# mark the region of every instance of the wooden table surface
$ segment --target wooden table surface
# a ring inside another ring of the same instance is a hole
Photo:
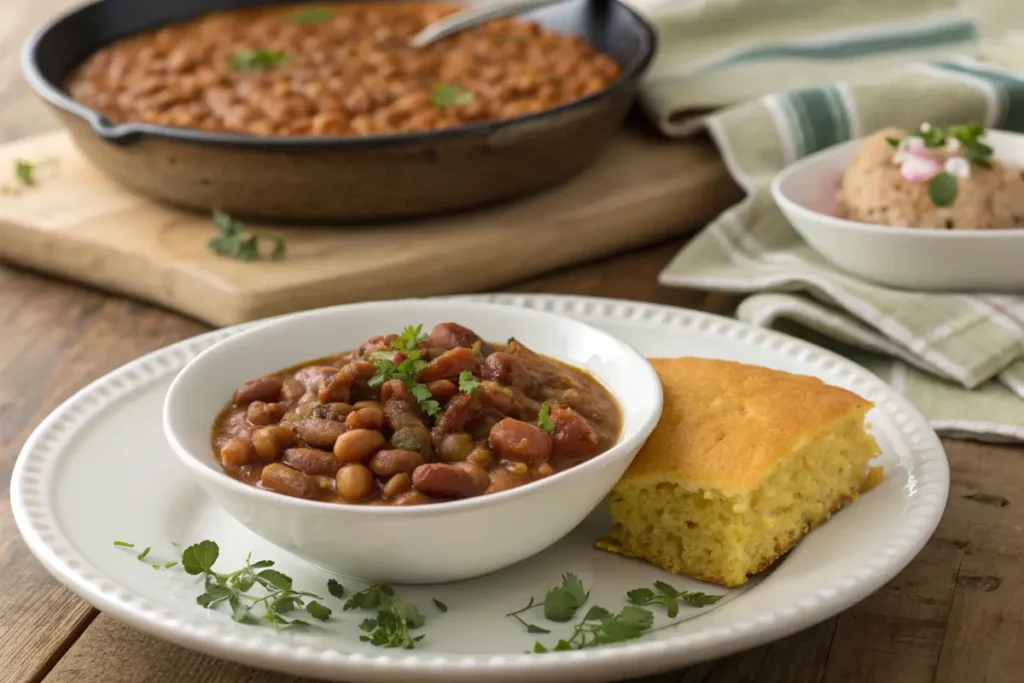
[[[879,592],[835,618],[773,644],[679,672],[645,679],[646,683],[830,682],[967,683],[1024,681],[1024,449],[945,440],[953,477],[948,507],[936,534],[909,567]],[[146,352],[206,330],[206,326],[150,306],[29,273],[0,267],[0,481],[8,481],[17,454],[29,433],[52,409],[86,383]],[[210,658],[155,639],[98,612],[57,583],[30,554],[16,532],[5,485],[0,506],[0,681],[63,683],[217,682],[292,683],[299,680]],[[673,242],[549,276],[508,285],[507,290],[614,296],[728,313],[736,303],[730,296],[658,287],[654,277],[680,245]],[[18,51],[29,30],[70,2],[66,0],[0,0],[0,138],[0,142],[48,130],[55,125],[22,83],[18,70]]]

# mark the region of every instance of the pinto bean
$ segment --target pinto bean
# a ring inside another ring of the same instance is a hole
[[[460,347],[447,351],[433,360],[417,374],[417,381],[424,383],[430,383],[438,380],[455,377],[465,370],[476,371],[479,365],[479,359],[471,349]]]
[[[440,438],[437,443],[435,449],[438,458],[442,461],[452,463],[466,460],[472,452],[474,448],[474,444],[470,435],[464,432],[458,432],[447,434]]]
[[[550,457],[552,450],[552,440],[550,435],[542,429],[534,425],[511,418],[506,418],[493,427],[488,438],[488,443],[492,451],[500,458],[530,464],[544,462]]]
[[[400,473],[410,473],[425,462],[419,451],[391,449],[392,450],[379,450],[371,456],[368,466],[371,471],[378,476],[384,478],[391,477]]]
[[[346,502],[355,503],[361,501],[371,494],[375,486],[373,475],[364,465],[357,463],[350,463],[338,470],[336,477],[336,491]]]
[[[234,392],[232,403],[238,406],[246,406],[254,401],[274,402],[278,399],[284,381],[277,377],[263,377],[246,382]]]
[[[248,439],[240,438],[232,438],[225,442],[220,449],[220,455],[222,464],[230,467],[240,467],[250,463],[255,459],[256,454],[252,444]]]
[[[503,351],[496,351],[487,357],[482,365],[481,374],[483,378],[494,381],[506,386],[515,387],[526,390],[534,386],[534,379],[525,364],[517,357]]]
[[[352,412],[353,408],[348,403],[340,402],[333,402],[331,403],[313,403],[311,409],[306,416],[316,418],[344,422],[348,414]]]
[[[306,392],[306,387],[299,381],[293,378],[283,380],[280,396],[280,400],[290,403],[299,400]]]
[[[316,478],[303,473],[279,463],[274,463],[265,466],[261,473],[261,485],[265,488],[282,494],[300,498],[313,499],[319,496],[321,489]]]
[[[395,430],[390,439],[390,445],[394,449],[417,451],[426,459],[430,458],[432,450],[431,437],[430,431],[422,423],[418,422]]]
[[[295,443],[295,436],[290,429],[280,426],[267,426],[254,431],[252,435],[252,441],[255,453],[259,460],[265,463],[270,463],[279,459],[284,451]]]
[[[268,425],[279,421],[284,414],[286,410],[285,406],[280,403],[269,403],[257,400],[250,403],[247,408],[246,415],[248,422],[253,425],[260,426]]]
[[[425,495],[442,498],[466,498],[481,494],[485,490],[486,485],[482,488],[474,475],[455,465],[439,463],[430,463],[419,466],[412,474],[412,484],[415,489]]]
[[[394,475],[387,481],[383,488],[384,495],[388,498],[394,498],[409,491],[412,487],[410,474],[402,472]]]
[[[332,377],[338,373],[340,368],[333,366],[308,366],[298,370],[294,375],[294,379],[298,381],[305,387],[307,391],[317,391],[321,382]]]
[[[308,445],[315,448],[326,449],[332,449],[338,439],[345,431],[345,424],[334,420],[315,418],[309,418],[295,423],[291,426],[298,437]]]
[[[340,468],[342,464],[331,452],[312,448],[288,448],[284,453],[282,462],[292,468],[309,475],[323,475],[334,476]]]
[[[399,401],[412,402],[411,394],[405,384],[400,380],[395,379],[383,383],[380,388],[380,399],[382,404],[397,400]]]
[[[453,382],[446,379],[442,379],[428,384],[428,390],[430,391],[432,398],[436,400],[443,405],[459,393],[459,389]]]
[[[354,410],[345,418],[345,425],[351,429],[365,429],[378,430],[382,427],[384,420],[384,412],[378,404],[374,403],[372,405]]]
[[[437,324],[432,330],[428,338],[429,345],[446,349],[452,349],[460,347],[471,348],[473,344],[482,340],[476,333],[463,326],[452,322]]]
[[[577,412],[571,408],[563,406],[553,406],[550,410],[550,418],[554,428],[553,439],[553,450],[556,455],[572,458],[587,458],[592,456],[597,452],[598,446],[597,436],[591,425]]]
[[[378,431],[363,429],[355,429],[346,432],[337,437],[333,447],[333,451],[336,458],[343,463],[361,462],[366,460],[385,445],[385,440],[382,434]]]

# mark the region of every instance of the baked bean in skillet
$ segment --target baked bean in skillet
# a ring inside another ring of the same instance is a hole
[[[424,48],[411,48],[408,40],[429,23],[459,9],[459,5],[407,2],[317,4],[316,8],[289,5],[215,12],[192,20],[121,39],[97,51],[75,70],[66,85],[70,96],[116,123],[134,122],[263,136],[359,136],[424,131],[525,115],[565,104],[605,89],[620,75],[620,66],[577,36],[557,34],[534,23],[512,18],[500,19],[459,33]],[[431,342],[446,349],[456,346],[444,330]]]
[[[533,352],[514,339],[505,344],[486,343],[467,327],[443,322],[428,334],[409,326],[399,335],[376,336],[354,350],[303,364],[242,384],[213,424],[212,450],[226,473],[246,483],[285,495],[343,504],[416,505],[463,499],[523,486],[578,464],[608,450],[619,438],[622,422],[618,405],[608,391],[587,372]]]

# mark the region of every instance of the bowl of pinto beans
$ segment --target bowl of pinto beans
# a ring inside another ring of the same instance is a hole
[[[282,0],[200,0],[142,3],[132,0],[104,0],[70,10],[37,31],[23,50],[23,71],[31,87],[52,108],[89,161],[126,187],[155,199],[205,211],[215,206],[237,216],[269,220],[354,222],[433,214],[522,196],[564,181],[589,165],[625,117],[655,50],[655,33],[641,17],[620,1],[570,0],[517,17],[493,21],[420,48],[409,40],[428,24],[460,8],[457,4],[430,2],[329,2],[310,5]]]
[[[548,548],[577,526],[605,497],[656,425],[662,410],[662,387],[650,364],[630,346],[607,333],[571,319],[544,312],[479,302],[448,300],[404,300],[333,307],[284,316],[226,338],[195,358],[169,388],[164,408],[164,432],[173,452],[201,487],[232,516],[260,536],[325,569],[362,579],[398,583],[438,583],[473,578],[508,566]]]

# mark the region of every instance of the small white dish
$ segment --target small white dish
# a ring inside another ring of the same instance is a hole
[[[265,539],[326,570],[362,579],[403,584],[452,582],[481,576],[530,557],[558,541],[580,523],[608,493],[656,425],[662,411],[662,388],[655,371],[641,354],[612,335],[575,320],[549,313],[471,301],[403,300],[332,307],[284,316],[227,338],[197,356],[177,375],[168,392],[164,410],[164,431],[171,448],[199,485],[234,518]],[[213,420],[243,382],[304,362],[356,348],[368,338],[420,324],[427,330],[447,320],[469,327],[486,340],[500,342],[514,336],[532,350],[589,371],[616,397],[622,410],[623,428],[617,445],[586,462],[527,486],[458,501],[406,507],[344,505],[294,498],[247,485],[227,475],[213,457],[209,438]]]
[[[835,217],[835,206],[842,175],[865,140],[859,139],[834,146],[795,162],[776,175],[771,184],[772,195],[782,212],[805,241],[833,264],[854,275],[883,285],[910,290],[961,292],[973,291],[1024,292],[1024,270],[1021,266],[1021,256],[1024,252],[1024,229],[986,230],[947,230],[881,226]],[[986,133],[986,140],[995,150],[994,156],[1009,166],[1024,169],[1024,134],[993,130]]]
[[[909,563],[930,537],[943,513],[950,475],[940,442],[925,420],[904,398],[866,369],[811,344],[729,319],[685,309],[614,300],[540,295],[498,295],[478,298],[517,307],[555,312],[594,325],[626,341],[648,357],[701,356],[724,358],[808,374],[859,393],[876,403],[868,418],[881,447],[886,480],[808,535],[769,575],[758,578],[707,610],[684,609],[682,622],[623,643],[569,652],[525,654],[537,639],[548,645],[572,632],[571,624],[553,625],[551,635],[531,635],[505,615],[558,583],[562,572],[576,572],[590,592],[592,603],[617,610],[624,604],[624,591],[662,580],[678,588],[718,594],[724,590],[672,575],[649,565],[593,549],[593,542],[607,531],[609,520],[601,508],[553,547],[521,563],[482,578],[444,586],[396,587],[401,596],[428,614],[424,640],[412,651],[375,648],[358,640],[365,611],[342,612],[341,602],[325,594],[327,575],[247,530],[204,494],[159,437],[162,407],[171,379],[186,364],[215,343],[253,327],[249,325],[218,330],[166,347],[123,366],[81,390],[47,417],[28,439],[17,461],[11,483],[11,505],[17,525],[30,550],[55,577],[97,608],[152,635],[214,656],[295,675],[358,683],[497,683],[614,681],[672,670],[782,638],[832,616],[879,589]],[[251,550],[254,559],[271,559],[303,589],[318,592],[335,612],[331,622],[304,632],[236,624],[226,609],[206,610],[195,603],[203,581],[175,569],[157,571],[111,543],[118,539],[153,546],[152,562],[174,558],[171,542],[192,543],[209,538],[221,544],[220,571],[236,568]],[[432,597],[451,608],[443,615],[432,608]],[[655,626],[669,623],[661,612]],[[348,590],[363,588],[345,580]]]

